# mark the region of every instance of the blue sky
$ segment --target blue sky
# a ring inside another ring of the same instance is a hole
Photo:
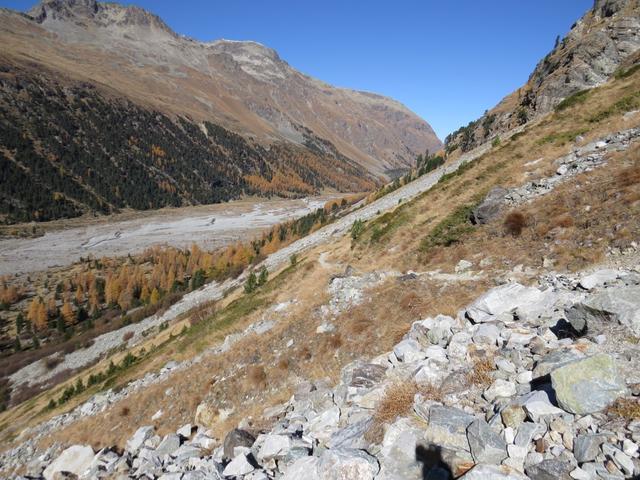
[[[320,2],[293,0],[131,0],[130,2],[158,14],[177,32],[202,40],[219,39],[254,40],[276,49],[282,58],[299,70],[334,85],[376,92],[396,98],[428,121],[442,140],[450,132],[476,118],[526,81],[536,63],[550,51],[557,35],[564,36],[574,22],[593,5],[593,0],[326,0]],[[0,0],[0,6],[21,10],[30,8],[36,0]]]

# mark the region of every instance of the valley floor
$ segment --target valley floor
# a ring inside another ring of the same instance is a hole
[[[9,238],[0,240],[0,276],[40,271],[48,268],[66,266],[84,257],[91,256],[95,258],[123,256],[138,253],[153,245],[168,245],[184,249],[196,242],[202,249],[213,250],[239,240],[249,240],[262,231],[272,226],[307,214],[323,206],[329,200],[339,196],[325,195],[325,196],[286,200],[249,200],[202,206],[131,213],[96,219],[87,218],[53,222],[53,227],[48,227],[44,235],[36,238]]]

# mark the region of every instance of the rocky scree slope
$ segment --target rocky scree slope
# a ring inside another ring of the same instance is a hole
[[[275,423],[269,431],[254,432],[244,421],[221,442],[213,439],[204,426],[188,425],[160,439],[151,427],[140,427],[121,453],[107,448],[96,453],[89,446],[73,445],[53,459],[50,452],[30,463],[30,475],[49,479],[75,475],[79,478],[246,479],[425,479],[602,479],[629,478],[640,472],[639,366],[640,304],[640,271],[637,267],[599,270],[573,276],[550,274],[540,277],[536,287],[509,282],[491,289],[458,313],[456,318],[441,315],[415,322],[408,335],[387,354],[345,366],[339,384],[332,388],[323,383],[302,383],[290,400],[263,413]]]
[[[447,150],[452,151],[458,148],[467,151],[517,126],[538,118],[552,111],[563,100],[574,94],[604,84],[621,66],[630,67],[629,62],[637,61],[637,53],[640,48],[640,3],[636,0],[596,0],[593,8],[574,24],[570,31],[536,67],[525,85],[505,98],[482,117],[448,136],[446,140]]]

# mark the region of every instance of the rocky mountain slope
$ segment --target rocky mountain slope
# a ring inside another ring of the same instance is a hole
[[[596,0],[593,8],[574,24],[570,31],[536,67],[525,85],[505,98],[482,117],[448,136],[446,142],[448,152],[459,148],[463,151],[469,150],[516,127],[549,113],[564,100],[574,94],[603,84],[623,65],[628,66],[637,60],[637,53],[640,48],[640,3],[636,0]]]
[[[0,11],[0,39],[4,47],[0,59],[0,95],[3,172],[2,212],[8,220],[38,220],[78,214],[85,210],[106,211],[121,207],[152,208],[167,205],[215,202],[247,194],[307,194],[327,187],[344,191],[368,189],[388,172],[413,165],[417,153],[442,146],[429,125],[396,101],[374,94],[333,87],[296,71],[270,49],[254,42],[213,41],[205,44],[176,34],[159,18],[141,9],[93,1],[45,0],[26,15],[7,10]],[[25,192],[29,179],[43,185],[39,192]],[[133,191],[133,185],[145,185],[143,191]]]

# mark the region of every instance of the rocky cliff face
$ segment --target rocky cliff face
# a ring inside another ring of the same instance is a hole
[[[109,85],[122,95],[165,111],[190,115],[199,120],[209,120],[265,143],[279,139],[304,144],[303,127],[334,144],[342,154],[354,160],[375,175],[414,164],[416,153],[439,148],[441,143],[429,125],[401,104],[382,96],[334,87],[300,73],[282,60],[274,50],[254,42],[216,41],[203,43],[176,34],[158,17],[139,8],[86,0],[45,0],[30,11],[27,17],[4,10],[0,16],[0,37],[9,47],[5,53],[19,59],[29,56],[32,60],[90,81]]]
[[[640,5],[638,0],[596,0],[593,8],[574,24],[567,36],[536,66],[526,85],[504,99],[484,116],[455,132],[447,138],[448,151],[452,151],[459,146],[465,152],[489,139],[552,111],[562,100],[577,92],[604,84],[626,61],[631,61],[640,48]]]

